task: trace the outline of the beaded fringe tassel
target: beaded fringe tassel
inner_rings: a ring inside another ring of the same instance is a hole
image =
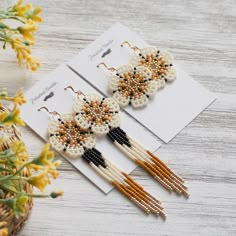
[[[166,216],[161,205],[160,201],[158,200],[147,192],[137,183],[128,175],[120,170],[110,161],[103,156],[101,152],[94,148],[90,149],[87,149],[82,156],[83,159],[87,161],[90,166],[100,175],[114,186],[126,197],[145,212],[148,214],[152,213],[157,216],[161,216],[165,220]]]
[[[173,191],[180,195],[184,195],[185,197],[189,197],[188,189],[184,184],[183,179],[177,175],[165,164],[156,156],[154,154],[147,150],[134,140],[127,135],[122,129],[118,127],[119,128],[113,128],[107,135],[118,148],[129,157],[136,163],[144,169],[158,181],[162,185],[171,192]]]

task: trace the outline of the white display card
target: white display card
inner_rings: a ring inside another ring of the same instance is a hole
[[[174,66],[177,72],[177,78],[171,83],[167,83],[164,89],[160,90],[144,108],[139,109],[135,109],[130,106],[125,108],[125,111],[149,130],[157,136],[167,143],[173,138],[198,115],[209,105],[215,100],[215,95],[211,93],[203,87],[190,76],[176,65],[174,60]],[[96,40],[83,50],[79,52],[78,56],[71,60],[67,65],[71,68],[86,81],[94,86],[102,93],[107,96],[112,96],[108,91],[108,82],[111,75],[109,71],[106,71],[103,67],[97,68],[97,66],[100,62],[104,62],[110,67],[115,67],[128,63],[133,51],[126,46],[122,47],[120,46],[122,42],[127,41],[132,45],[138,46],[140,48],[146,47],[149,45],[141,39],[138,35],[132,32],[126,27],[118,23],[117,23]]]
[[[73,72],[66,66],[61,66],[37,83],[29,90],[25,93],[28,103],[22,106],[21,111],[22,112],[21,117],[34,131],[46,141],[48,140],[47,127],[52,117],[44,110],[38,111],[38,109],[44,106],[48,108],[49,111],[56,111],[61,114],[72,112],[72,107],[76,97],[71,90],[64,91],[64,87],[71,86],[76,90],[81,90],[84,94],[97,93],[91,86]],[[154,151],[161,146],[160,144],[155,136],[125,113],[121,111],[121,117],[122,121],[121,128],[126,131],[129,135],[137,140],[145,146],[148,150]],[[115,163],[115,165],[127,173],[131,173],[135,169],[136,165],[113,145],[109,139],[105,136],[97,139],[97,143],[96,148],[101,151],[104,155]],[[99,176],[85,161],[80,158],[75,159],[66,157],[63,152],[62,155],[105,193],[107,194],[113,187]]]

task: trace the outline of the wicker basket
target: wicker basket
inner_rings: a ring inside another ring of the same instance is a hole
[[[17,219],[14,215],[12,211],[6,206],[2,204],[0,204],[0,225],[2,222],[6,222],[6,228],[7,226],[9,232],[9,236],[12,235],[16,235],[16,234],[23,226],[27,219],[29,215],[29,213],[32,207],[32,200],[31,198],[25,206],[26,211],[26,215],[23,217]],[[0,151],[3,151],[9,148],[9,146],[13,141],[17,140],[21,140],[21,136],[19,131],[16,126],[6,127],[1,127],[0,125],[0,133],[4,133],[7,137],[6,141],[1,145],[0,146]],[[28,193],[32,193],[33,189],[31,188],[33,187],[26,183],[25,187],[25,191]],[[0,107],[0,113],[4,111],[6,111],[6,109],[2,107]],[[27,170],[26,168],[23,174],[25,175],[23,176],[28,176]],[[13,195],[9,194],[4,197],[9,197]]]

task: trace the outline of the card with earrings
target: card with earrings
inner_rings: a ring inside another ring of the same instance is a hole
[[[42,138],[46,141],[50,142],[54,148],[99,188],[105,193],[110,192],[113,186],[93,170],[86,162],[91,157],[87,154],[81,158],[81,154],[84,154],[84,149],[89,149],[94,147],[105,155],[114,165],[126,173],[129,174],[136,168],[137,164],[126,158],[123,152],[113,146],[111,141],[100,135],[96,139],[96,146],[94,136],[90,136],[90,132],[95,134],[99,133],[101,129],[89,130],[89,133],[83,131],[78,137],[77,133],[81,133],[79,127],[87,129],[86,124],[80,123],[78,128],[74,123],[75,130],[71,129],[71,115],[73,112],[74,101],[75,97],[71,91],[66,91],[65,88],[70,87],[77,91],[81,91],[87,94],[95,94],[99,95],[99,93],[86,82],[72,71],[67,66],[63,65],[52,72],[26,92],[26,96],[28,103],[22,106],[22,117],[29,127],[30,127]],[[141,125],[124,112],[119,111],[120,120],[119,125],[130,135],[147,148],[153,152],[159,148],[160,144],[157,138]],[[111,125],[116,125],[114,121],[108,123],[113,111],[109,112],[105,122]],[[60,129],[56,133],[55,128],[60,121]],[[78,143],[77,149],[71,149],[70,146]],[[89,155],[94,155],[93,149]],[[63,134],[62,138],[59,140],[60,136],[59,134]],[[67,117],[70,121],[64,122]],[[84,146],[79,144],[84,141]],[[105,105],[102,109],[108,109]],[[115,116],[118,110],[114,110]],[[77,116],[75,112],[75,122]],[[58,141],[62,140],[62,143],[58,143]],[[100,160],[96,159],[96,164]],[[63,121],[65,125],[62,125]]]
[[[168,50],[164,49],[159,45],[150,46],[136,34],[131,31],[126,27],[118,23],[108,30],[71,60],[68,65],[74,72],[88,83],[93,86],[104,95],[113,97],[126,112],[167,144],[173,138],[198,115],[215,100],[215,95],[210,92],[202,86],[178,66],[173,56],[175,48]],[[168,45],[163,40],[162,45]]]

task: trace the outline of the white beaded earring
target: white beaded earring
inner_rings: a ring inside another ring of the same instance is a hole
[[[157,216],[160,215],[164,220],[166,216],[161,205],[160,201],[158,200],[147,192],[136,182],[127,174],[119,169],[98,150],[95,147],[96,141],[92,131],[80,126],[75,119],[74,115],[70,114],[66,114],[62,115],[56,112],[49,112],[46,107],[42,107],[37,111],[45,110],[52,115],[52,119],[48,127],[49,141],[52,146],[56,151],[63,152],[68,156],[76,158],[80,157],[88,163],[91,168],[123,194],[123,195],[148,214],[152,213]]]
[[[160,50],[155,47],[149,47],[143,48],[141,49],[136,46],[131,46],[131,45],[128,41],[124,41],[121,45],[122,48],[125,45],[132,49],[134,53],[133,54],[130,59],[129,63],[134,66],[143,66],[150,70],[152,74],[152,79],[156,81],[162,86],[164,86],[166,82],[168,82],[173,81],[176,77],[176,72],[173,66],[173,60],[171,55],[169,52]]]
[[[137,66],[127,65],[121,66],[116,69],[112,67],[113,68],[108,68],[105,63],[101,63],[96,66],[99,67],[102,65],[108,70],[111,71],[112,75],[109,81],[109,88],[113,95],[114,100],[121,106],[124,107],[131,104],[135,108],[139,108],[144,106],[148,103],[150,96],[153,96],[155,94],[159,87],[158,83],[152,79],[152,75],[150,70],[143,66]]]

